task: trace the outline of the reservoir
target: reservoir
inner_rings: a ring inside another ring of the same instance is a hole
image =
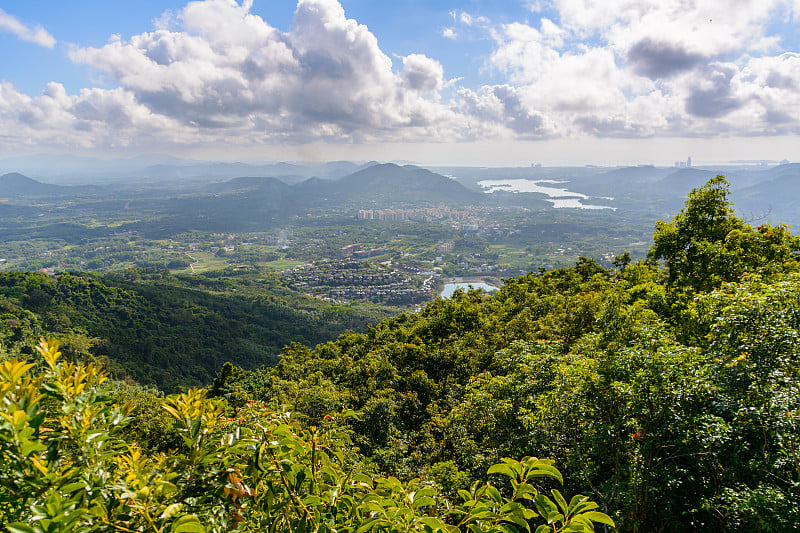
[[[471,288],[476,289],[481,289],[487,292],[497,291],[498,288],[483,282],[460,282],[456,283],[446,283],[440,295],[443,298],[449,298],[457,290],[462,288],[465,292]]]
[[[549,186],[567,183],[563,180],[541,180],[519,179],[505,179],[503,180],[482,180],[477,183],[485,192],[490,194],[499,191],[517,193],[536,193],[546,195],[546,200],[553,204],[553,208],[572,208],[593,210],[602,209],[616,210],[615,207],[582,203],[586,200],[590,200],[590,197],[584,194],[570,191],[564,188]],[[601,198],[607,200],[613,200],[613,198]]]

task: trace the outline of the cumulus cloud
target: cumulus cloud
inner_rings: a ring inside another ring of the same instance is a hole
[[[780,55],[782,43],[777,35],[770,34],[770,23],[793,8],[788,0],[707,0],[687,3],[681,0],[552,0],[547,6],[558,14],[556,19],[541,18],[537,23],[508,23],[492,29],[496,46],[489,60],[490,67],[505,74],[526,96],[527,107],[551,118],[561,131],[599,136],[708,135],[736,131],[746,134],[786,132],[792,123],[796,124],[798,90],[795,53]],[[532,12],[544,11],[545,3],[538,1],[526,3]]]
[[[515,87],[503,83],[503,85],[485,86],[478,92],[463,88],[459,92],[459,110],[464,116],[469,117],[480,125],[474,132],[478,135],[498,135],[504,130],[510,130],[518,137],[528,139],[538,139],[554,137],[557,133],[557,126],[545,116],[533,109],[523,92]]]
[[[203,144],[250,145],[277,143],[395,141],[400,140],[449,141],[522,132],[529,137],[543,131],[544,118],[525,108],[512,89],[493,96],[505,110],[481,121],[463,112],[470,107],[442,99],[442,91],[458,82],[458,77],[445,82],[442,63],[421,53],[403,56],[397,69],[367,27],[347,17],[337,0],[299,0],[290,30],[282,32],[250,12],[251,3],[232,0],[209,0],[192,2],[178,12],[168,12],[154,21],[154,30],[123,39],[115,34],[101,47],[73,47],[68,54],[75,63],[84,64],[101,74],[113,88],[89,88],[70,96],[56,83],[38,97],[27,97],[6,83],[0,95],[0,130],[23,132],[17,143],[38,142],[46,144],[66,135],[72,144],[107,146],[161,146],[165,143],[189,145]]]
[[[181,126],[166,118],[153,114],[144,106],[135,102],[132,95],[122,90],[83,89],[78,95],[69,95],[61,84],[50,82],[40,96],[32,97],[19,93],[9,82],[1,82],[0,87],[0,125],[15,125],[13,130],[6,127],[0,128],[7,133],[5,139],[9,146],[29,146],[39,148],[44,146],[84,148],[110,148],[149,143],[153,147],[159,143],[180,141]],[[184,139],[188,140],[191,132],[184,132]]]
[[[686,103],[686,109],[688,113],[701,117],[717,118],[741,107],[742,103],[734,96],[731,84],[738,70],[733,65],[712,65],[700,84],[691,88]]]
[[[337,0],[300,0],[289,32],[281,32],[248,11],[251,5],[230,0],[208,0],[190,3],[178,16],[180,30],[159,29],[122,41],[116,37],[103,47],[74,49],[71,58],[111,77],[127,92],[153,112],[183,124],[208,129],[231,130],[257,128],[262,138],[301,141],[320,137],[342,140],[370,137],[381,138],[424,135],[427,128],[442,128],[433,121],[454,118],[446,105],[439,103],[438,93],[444,85],[442,64],[420,53],[403,57],[403,71],[394,72],[391,59],[382,51],[375,36],[366,27],[347,17]]]
[[[421,92],[436,91],[442,89],[444,71],[442,66],[439,62],[424,55],[418,54],[412,54],[403,58],[403,77],[406,84],[410,89]]]
[[[648,37],[632,45],[627,53],[627,60],[635,72],[654,79],[667,77],[678,72],[690,69],[699,64],[704,58],[701,54],[688,51],[678,43],[659,42]]]
[[[32,28],[27,26],[11,15],[0,9],[0,31],[4,31],[16,35],[19,39],[36,44],[43,47],[52,48],[56,45],[56,39],[41,26],[37,26]]]

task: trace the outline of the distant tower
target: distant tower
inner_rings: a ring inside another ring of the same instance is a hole
[[[692,166],[692,159],[690,155],[687,159],[686,166],[687,168],[691,168]]]

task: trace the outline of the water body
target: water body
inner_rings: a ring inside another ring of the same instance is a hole
[[[465,291],[469,290],[470,288],[477,289],[481,289],[487,292],[497,291],[498,288],[483,282],[460,282],[456,283],[446,283],[440,295],[443,298],[450,298],[456,290],[461,289]]]
[[[552,199],[548,198],[547,201],[553,204],[553,208],[574,208],[592,210],[597,210],[610,209],[616,211],[616,207],[588,204],[583,204],[580,198],[560,198]]]
[[[492,193],[500,191],[518,193],[538,193],[548,196],[547,201],[551,202],[554,208],[573,208],[594,210],[601,209],[617,210],[615,207],[582,203],[583,200],[590,200],[589,196],[562,188],[553,187],[541,184],[559,185],[567,181],[551,180],[506,179],[504,180],[483,180],[478,182],[479,186],[483,188],[486,193]],[[613,200],[613,198],[602,197],[606,200]]]

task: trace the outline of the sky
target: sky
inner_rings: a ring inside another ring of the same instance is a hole
[[[429,164],[475,165],[666,164],[691,156],[696,163],[738,160],[800,160],[800,0],[387,0],[205,0],[188,2],[144,0],[3,0],[0,4],[0,157],[41,153],[123,158],[155,153],[203,159],[252,161],[285,160],[406,160]]]

